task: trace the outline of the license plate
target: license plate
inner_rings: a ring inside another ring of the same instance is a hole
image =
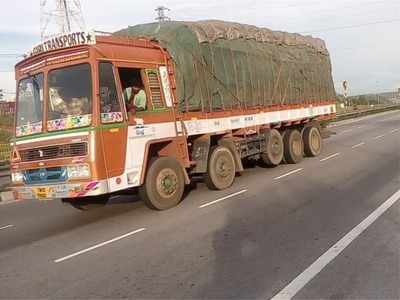
[[[49,194],[49,190],[51,189],[44,187],[40,187],[42,188],[37,188],[35,189],[35,193],[38,199],[41,200],[39,199],[44,199],[48,198]]]

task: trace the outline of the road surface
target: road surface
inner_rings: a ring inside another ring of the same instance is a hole
[[[229,190],[217,192],[208,191],[202,182],[195,184],[180,207],[164,212],[150,211],[133,196],[115,197],[110,205],[83,212],[56,201],[39,202],[29,201],[0,205],[0,298],[82,298],[255,299],[285,298],[306,299],[399,299],[400,265],[400,193],[400,112],[392,112],[334,124],[333,130],[338,133],[326,141],[321,157],[303,160],[299,165],[283,165],[273,169],[254,167],[245,171]]]

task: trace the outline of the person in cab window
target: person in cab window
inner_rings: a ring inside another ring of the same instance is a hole
[[[124,97],[126,101],[127,109],[128,112],[134,113],[137,111],[142,111],[146,110],[146,105],[147,99],[145,91],[143,85],[136,82],[132,82],[134,83],[129,87],[124,90]]]

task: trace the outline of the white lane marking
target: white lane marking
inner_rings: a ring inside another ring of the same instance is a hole
[[[390,132],[390,133],[394,133],[400,131],[400,128],[396,129],[395,129]]]
[[[286,177],[299,172],[303,170],[303,168],[299,168],[299,169],[294,170],[280,176],[274,178],[274,180],[278,180]]]
[[[382,138],[386,136],[385,134],[381,135],[380,135],[373,138],[373,140],[376,140]]]
[[[77,256],[93,250],[98,248],[120,240],[128,237],[143,231],[147,229],[146,228],[142,228],[137,230],[136,230],[120,236],[112,239],[95,245],[85,249],[79,251],[64,257],[54,260],[55,263],[59,263]]]
[[[340,155],[339,151],[338,153],[333,154],[325,158],[320,160],[320,162],[323,162],[331,159],[336,157]]]
[[[306,269],[285,287],[276,295],[271,300],[291,299],[309,282],[318,274],[333,260],[353,241],[359,236],[383,214],[397,202],[400,198],[400,190],[399,190],[394,194],[366,218],[343,237],[316,260]]]
[[[0,230],[4,230],[5,229],[14,227],[14,225],[10,225],[12,224],[8,225],[5,226],[1,227],[0,226]]]
[[[360,143],[356,145],[352,146],[352,149],[354,149],[362,146],[365,145],[365,142],[361,142],[363,143]]]
[[[354,129],[349,129],[342,131],[342,133],[345,133],[350,132]]]
[[[245,189],[240,191],[226,196],[211,202],[204,204],[198,207],[200,208],[204,208],[209,206],[220,202],[228,199],[233,197],[244,193],[248,191],[249,190]]]

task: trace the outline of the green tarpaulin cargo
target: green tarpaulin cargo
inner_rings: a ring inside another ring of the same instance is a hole
[[[214,111],[238,108],[244,109],[248,108],[275,105],[290,104],[296,104],[335,99],[335,92],[331,72],[331,66],[329,54],[323,41],[312,37],[270,30],[249,25],[219,21],[200,21],[198,22],[171,22],[146,24],[129,27],[114,34],[120,36],[143,37],[157,41],[161,46],[168,50],[174,61],[176,70],[177,91],[179,99],[179,106],[182,111]]]

